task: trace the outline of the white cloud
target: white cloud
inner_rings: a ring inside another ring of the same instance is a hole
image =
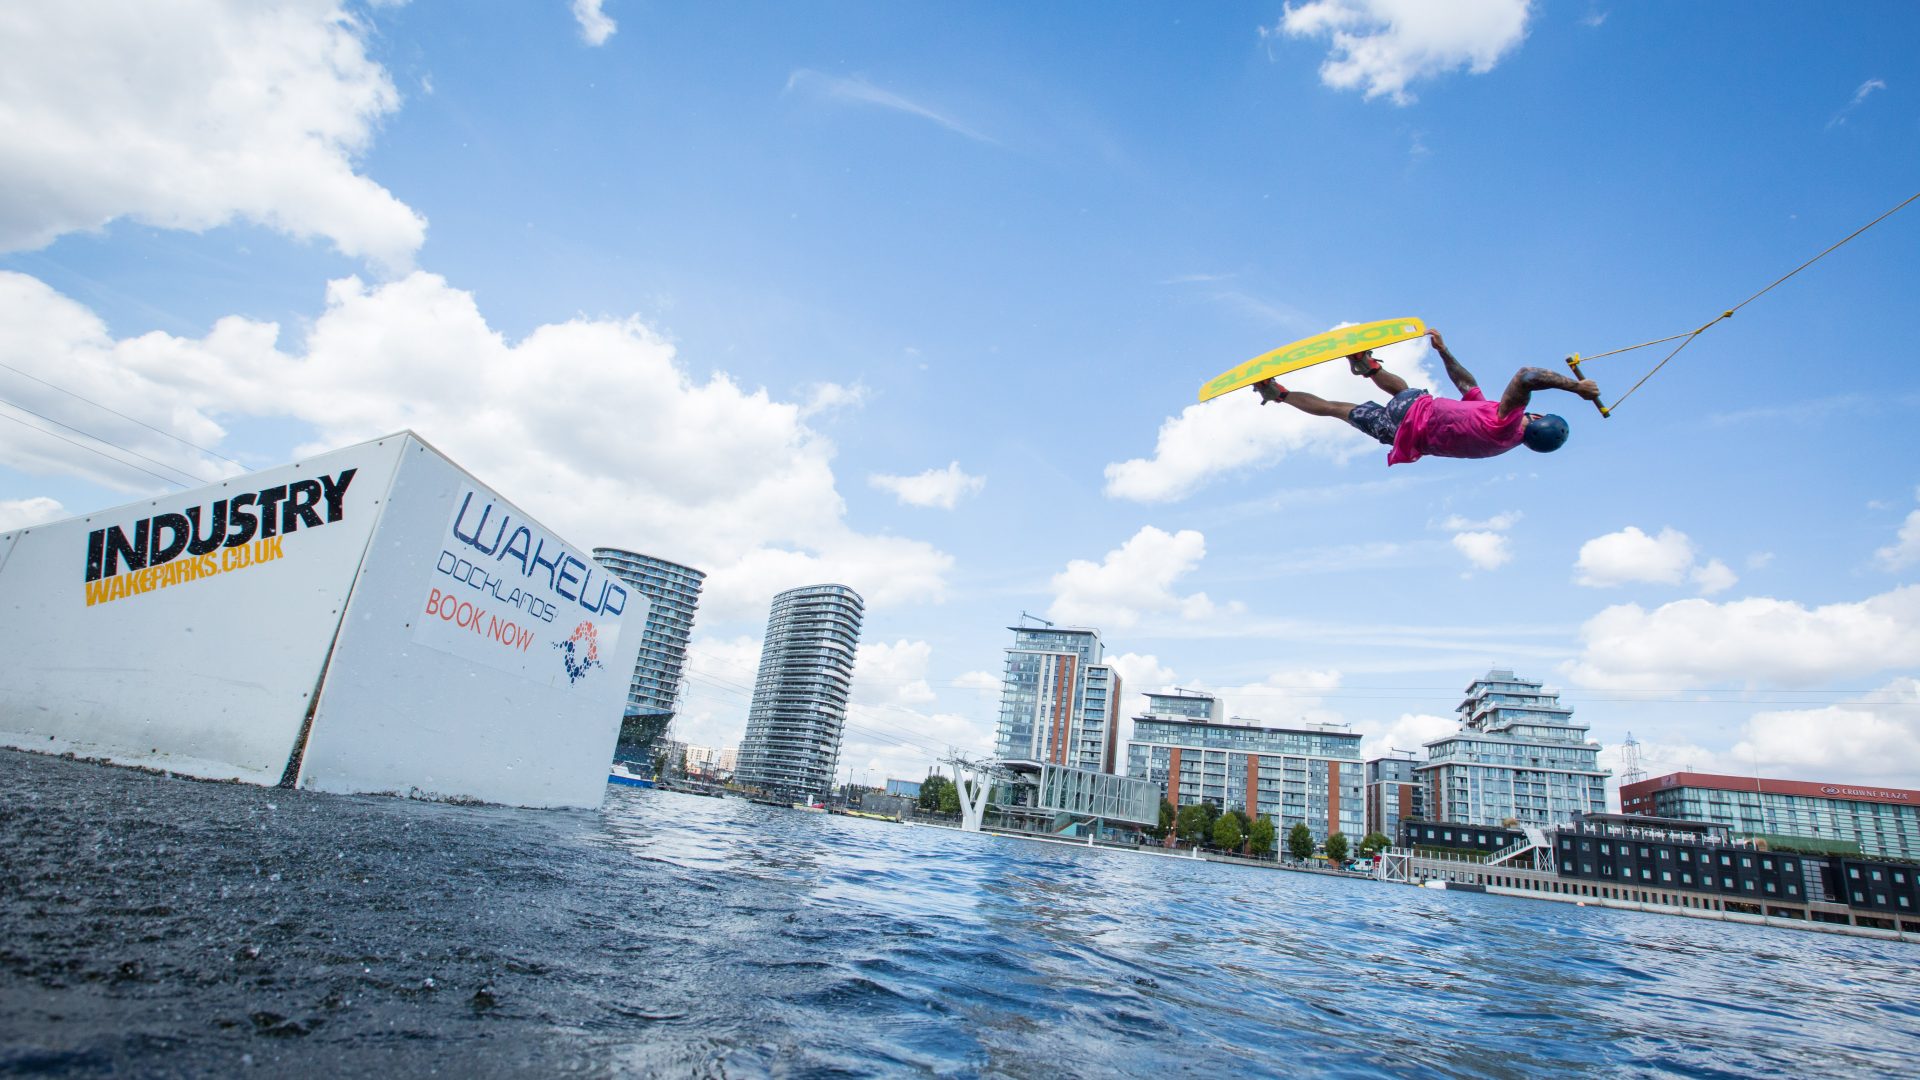
[[[1632,689],[1677,689],[1722,684],[1809,686],[1835,679],[1920,666],[1920,586],[1905,586],[1862,601],[1809,608],[1797,603],[1769,598],[1750,598],[1718,604],[1700,598],[1677,601],[1649,611],[1634,604],[1609,607],[1587,621],[1581,629],[1582,654],[1561,669],[1581,686]]]
[[[942,775],[951,778],[951,769],[937,763],[953,749],[977,758],[992,756],[992,722],[948,712],[924,713],[902,708],[875,710],[856,706],[850,710],[840,749],[840,776],[880,788],[886,779],[921,780],[936,766]]]
[[[5,371],[6,396],[21,407],[84,430],[125,450],[125,454],[96,445],[93,453],[50,435],[33,435],[14,428],[0,443],[0,463],[34,475],[68,474],[126,492],[151,490],[160,476],[184,483],[215,480],[237,470],[229,463],[191,448],[180,441],[215,446],[226,433],[204,388],[223,359],[271,353],[274,329],[238,320],[223,320],[206,337],[186,348],[161,333],[115,342],[99,316],[30,276],[0,271],[0,362],[33,378]],[[75,399],[33,379],[43,379],[112,409],[78,412]]]
[[[964,672],[955,678],[954,685],[959,688],[971,691],[988,692],[997,696],[1002,689],[1002,678],[998,675],[983,671]]]
[[[1361,755],[1364,760],[1385,756],[1392,750],[1412,751],[1419,760],[1426,761],[1425,743],[1456,733],[1461,728],[1459,718],[1426,714],[1403,713],[1383,730],[1368,731],[1362,741]]]
[[[399,108],[400,98],[384,69],[365,55],[366,27],[333,0],[183,0],[102,2],[9,4],[0,50],[0,232],[0,251],[34,250],[69,232],[100,229],[119,217],[169,229],[205,230],[239,219],[303,238],[324,237],[343,253],[395,272],[405,269],[424,240],[425,219],[354,168],[381,118]]]
[[[1305,724],[1343,724],[1347,722],[1343,714],[1325,703],[1326,695],[1342,686],[1342,674],[1336,670],[1282,670],[1257,683],[1219,687],[1203,686],[1191,687],[1212,693],[1221,700],[1224,715],[1254,725],[1290,727]]]
[[[1909,787],[1920,770],[1920,681],[1902,676],[1869,693],[1817,708],[1758,711],[1741,723],[1731,746],[1719,751],[1691,743],[1642,742],[1640,749],[1643,766],[1650,777],[1685,771],[1806,781]],[[1619,747],[1609,747],[1601,759],[1620,773]]]
[[[1202,592],[1182,597],[1173,592],[1172,585],[1198,565],[1205,555],[1204,535],[1191,529],[1172,534],[1147,525],[1118,548],[1108,552],[1099,565],[1086,560],[1071,560],[1066,569],[1052,578],[1053,601],[1049,609],[1049,618],[1065,623],[1111,629],[1131,628],[1146,614],[1173,613],[1185,619],[1201,619],[1213,614],[1214,606]]]
[[[759,637],[741,636],[732,638],[696,637],[690,642],[671,733],[673,738],[695,745],[719,747],[737,746],[744,731],[762,647]]]
[[[828,101],[878,107],[926,120],[972,140],[993,144],[996,140],[961,121],[858,77],[835,76],[809,69],[797,69],[790,74],[785,90],[791,93],[805,93]]]
[[[887,778],[918,780],[952,747],[981,756],[991,753],[993,720],[941,711],[921,711],[935,697],[925,677],[932,649],[925,641],[901,641],[893,643],[869,643],[859,646],[853,686],[840,748],[839,775],[881,786]],[[730,639],[699,638],[689,645],[687,670],[672,732],[674,738],[697,745],[735,747],[743,738],[763,643],[755,638],[743,636]]]
[[[1716,558],[1709,560],[1706,564],[1694,567],[1689,573],[1689,579],[1700,591],[1702,595],[1713,595],[1724,591],[1738,582],[1738,576],[1720,560]]]
[[[1851,104],[1857,105],[1865,101],[1874,91],[1886,89],[1887,85],[1884,80],[1874,78],[1863,82],[1857,90]]]
[[[1478,570],[1493,570],[1511,561],[1513,556],[1509,539],[1504,533],[1525,516],[1519,511],[1507,511],[1484,520],[1473,520],[1455,514],[1442,521],[1439,528],[1455,533],[1451,538],[1451,545]]]
[[[1694,558],[1692,545],[1687,535],[1666,527],[1657,538],[1649,536],[1637,527],[1629,526],[1621,531],[1592,539],[1582,545],[1576,563],[1576,582],[1593,587],[1610,587],[1632,582],[1681,583]]]
[[[1155,655],[1127,653],[1116,656],[1110,655],[1105,659],[1120,675],[1122,693],[1120,738],[1122,745],[1120,753],[1124,755],[1124,742],[1131,737],[1132,720],[1146,711],[1145,693],[1169,692],[1175,686],[1175,672],[1161,664]]]
[[[962,496],[978,492],[985,486],[985,478],[964,474],[956,460],[945,469],[931,469],[913,476],[874,474],[869,476],[869,483],[876,488],[890,492],[903,504],[928,508],[953,509]]]
[[[0,500],[0,532],[6,532],[72,516],[57,500],[45,497],[31,497],[17,500]]]
[[[846,385],[831,383],[818,383],[807,386],[805,393],[805,399],[800,408],[800,417],[807,419],[844,409],[856,409],[865,405],[868,395],[866,388],[860,384]]]
[[[1915,775],[1920,775],[1920,681],[1910,677],[1896,679],[1875,693],[1851,702],[1814,709],[1760,712],[1746,723],[1742,738],[1728,754],[1733,760],[1749,762],[1760,774],[1782,778],[1910,786]]]
[[[1577,584],[1603,589],[1630,583],[1650,583],[1676,585],[1690,581],[1707,596],[1725,590],[1737,582],[1738,576],[1718,558],[1697,565],[1694,545],[1687,535],[1667,526],[1656,536],[1650,536],[1634,525],[1588,541],[1581,546],[1575,566]]]
[[[1862,83],[1857,89],[1852,99],[1832,117],[1827,125],[1828,130],[1846,123],[1850,114],[1860,107],[1874,92],[1888,88],[1886,82],[1878,78],[1871,78]]]
[[[1471,519],[1456,515],[1451,516],[1440,523],[1440,528],[1449,531],[1484,531],[1503,532],[1509,529],[1525,516],[1522,511],[1507,511],[1483,520]]]
[[[1511,561],[1513,556],[1506,535],[1488,531],[1457,532],[1451,539],[1452,546],[1477,568],[1483,570],[1492,570]]]
[[[604,0],[573,0],[572,13],[578,23],[582,39],[591,46],[602,46],[617,30],[617,23],[602,11]]]
[[[1894,544],[1876,550],[1875,559],[1882,567],[1890,571],[1899,570],[1920,561],[1920,510],[1915,510],[1908,515],[1899,529]]]
[[[935,695],[925,677],[931,654],[931,645],[924,641],[900,640],[890,645],[883,642],[862,643],[858,647],[850,699],[856,703],[873,706],[922,704],[935,700]]]
[[[1451,0],[1446,4],[1423,0],[1308,0],[1297,5],[1288,4],[1277,27],[1261,33],[1331,39],[1331,52],[1319,70],[1323,84],[1334,89],[1364,89],[1366,99],[1384,96],[1402,106],[1416,99],[1407,89],[1412,83],[1464,67],[1475,74],[1485,74],[1525,39],[1531,0]]]
[[[709,571],[701,614],[714,618],[760,617],[774,591],[834,580],[855,588],[872,607],[942,600],[952,558],[923,541],[854,532],[847,525],[831,467],[832,444],[803,422],[801,407],[740,386],[722,372],[696,382],[671,346],[637,320],[584,320],[542,326],[513,343],[488,326],[471,295],[423,272],[374,288],[352,278],[329,283],[326,310],[312,323],[301,353],[280,350],[277,326],[230,316],[199,340],[154,333],[115,342],[96,315],[25,275],[0,273],[0,359],[207,446],[218,445],[224,420],[259,417],[303,421],[315,435],[296,455],[411,428],[575,544],[623,546]],[[99,460],[50,439],[0,439],[0,463],[25,471],[76,473],[137,490],[140,478],[109,473]],[[208,476],[233,467],[184,449],[142,428],[89,415],[84,425]]]
[[[1167,419],[1160,427],[1153,457],[1109,464],[1104,468],[1107,496],[1143,502],[1169,502],[1184,499],[1210,480],[1239,470],[1270,466],[1293,454],[1314,454],[1338,460],[1377,453],[1383,463],[1388,449],[1343,422],[1308,415],[1286,405],[1263,406],[1253,390],[1241,390],[1219,399],[1186,407],[1178,416]],[[1332,362],[1297,372],[1285,378],[1285,386],[1341,401],[1384,401],[1386,396],[1370,383],[1352,376],[1344,363]],[[1434,386],[1423,362],[1429,354],[1424,338],[1376,349],[1376,357],[1416,386]]]

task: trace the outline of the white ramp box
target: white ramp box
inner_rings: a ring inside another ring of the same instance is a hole
[[[270,470],[77,518],[0,534],[0,745],[86,757],[204,777],[345,793],[386,793],[542,807],[598,806],[647,614],[647,600],[408,431]]]

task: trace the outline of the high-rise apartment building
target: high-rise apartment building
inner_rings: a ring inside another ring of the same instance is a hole
[[[740,746],[735,777],[740,784],[803,798],[827,794],[834,781],[864,610],[862,597],[845,585],[825,584],[797,588],[778,594],[773,601],[744,737]]]
[[[649,599],[650,606],[626,702],[616,756],[645,761],[671,721],[681,685],[692,626],[704,578],[704,572],[658,558],[613,547],[597,547],[593,558]]]
[[[1416,774],[1417,762],[1410,758],[1384,757],[1366,762],[1366,832],[1377,832],[1391,839],[1400,836],[1400,821],[1412,819],[1426,820],[1425,784]]]
[[[999,759],[1040,762],[1105,773],[1115,772],[1122,681],[1117,671],[1103,663],[1103,645],[1095,629],[1010,626],[1016,637],[1007,653],[995,754]]]
[[[1497,826],[1510,819],[1521,825],[1542,826],[1569,823],[1580,814],[1598,814],[1606,811],[1605,781],[1610,773],[1597,765],[1600,746],[1587,740],[1588,726],[1572,721],[1572,709],[1561,705],[1556,694],[1545,693],[1540,682],[1517,677],[1511,670],[1494,669],[1471,684],[1458,710],[1464,723],[1459,733],[1426,744],[1429,759],[1414,770],[1426,782],[1430,820],[1472,825]]]
[[[1135,717],[1127,754],[1127,776],[1156,784],[1175,808],[1202,802],[1272,820],[1280,837],[1304,821],[1318,842],[1337,831],[1357,842],[1365,825],[1359,735],[1329,727],[1287,728],[1221,721],[1218,701],[1209,695],[1183,691],[1175,694],[1147,694],[1148,714]]]

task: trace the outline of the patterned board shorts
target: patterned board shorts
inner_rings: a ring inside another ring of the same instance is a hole
[[[1372,402],[1358,403],[1351,411],[1348,421],[1352,426],[1383,444],[1392,445],[1398,428],[1415,401],[1430,394],[1427,390],[1410,388],[1395,394],[1385,406]]]

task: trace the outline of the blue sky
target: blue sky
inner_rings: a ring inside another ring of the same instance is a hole
[[[1101,630],[1131,689],[1206,688],[1252,721],[1349,723],[1376,750],[1438,737],[1469,680],[1495,665],[1548,681],[1615,754],[1630,730],[1654,775],[1681,767],[1920,788],[1920,474],[1912,425],[1920,383],[1899,344],[1920,292],[1920,206],[1895,215],[1701,337],[1607,420],[1564,394],[1538,399],[1574,423],[1561,453],[1393,466],[1357,433],[1240,395],[1196,407],[1197,385],[1248,356],[1344,322],[1423,317],[1490,390],[1519,368],[1692,329],[1920,189],[1920,10],[1905,2],[1835,6],[1327,0],[1275,5],[565,3],[180,3],[24,4],[0,22],[0,358],[0,528],[89,511],[173,486],[42,433],[31,409],[203,479],[410,427],[576,543],[622,545],[709,571],[679,736],[713,746],[739,738],[768,599],[782,587],[842,580],[870,607],[844,764],[857,777],[918,776],[943,747],[989,748],[1007,626],[1024,612]],[[1611,402],[1659,358],[1649,349],[1590,366]],[[1386,357],[1417,384],[1445,388],[1438,361],[1417,342]],[[1365,385],[1327,364],[1296,385],[1353,401]],[[49,389],[48,382],[110,406],[205,452]]]

